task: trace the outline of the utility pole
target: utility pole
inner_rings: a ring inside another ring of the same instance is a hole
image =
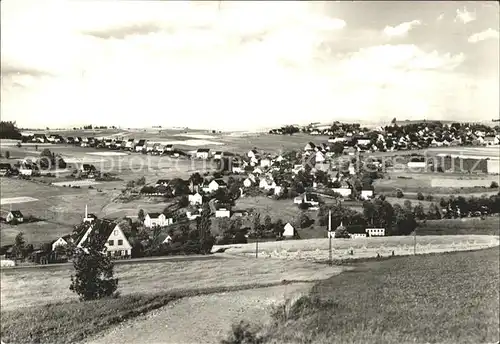
[[[331,210],[329,210],[328,234],[329,240],[329,264],[332,265],[332,241],[331,224]]]
[[[416,237],[416,229],[415,227],[414,234],[414,255],[416,255],[416,242],[417,244]]]
[[[258,258],[258,244],[259,238],[257,234],[256,239],[256,245],[255,258]]]

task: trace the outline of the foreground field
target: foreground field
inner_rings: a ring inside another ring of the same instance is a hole
[[[118,265],[114,268],[119,281],[119,290],[122,295],[129,295],[135,293],[145,293],[152,294],[160,292],[172,292],[187,289],[194,289],[235,286],[257,283],[261,284],[278,283],[284,280],[297,280],[306,281],[315,280],[339,273],[342,269],[338,267],[328,267],[301,261],[292,261],[270,260],[264,262],[260,260],[250,259],[223,258],[213,260],[174,262],[159,262],[142,264]],[[1,311],[23,307],[27,307],[46,304],[52,302],[61,302],[76,300],[76,295],[69,290],[70,276],[73,270],[71,265],[59,268],[44,268],[24,270],[18,269],[4,269],[1,273]]]
[[[319,283],[314,287],[310,297],[303,298],[287,311],[287,317],[278,316],[278,322],[265,328],[263,343],[312,343],[316,344],[339,343],[484,343],[495,343],[499,341],[499,296],[498,291],[499,269],[499,250],[495,248],[473,252],[465,252],[423,256],[400,257],[380,262],[366,263],[353,270]]]
[[[340,260],[362,258],[371,258],[379,256],[386,257],[392,255],[393,250],[395,255],[412,255],[414,248],[414,236],[395,237],[390,237],[346,239],[332,239],[332,256],[334,260]],[[276,258],[296,260],[325,261],[329,256],[329,239],[312,239],[265,242],[259,243],[259,258]],[[498,236],[480,235],[453,235],[441,236],[417,236],[416,253],[421,254],[443,252],[472,250],[498,246],[500,241]],[[255,244],[240,244],[236,245],[214,246],[213,251],[225,248],[227,254],[242,256],[255,256]],[[353,255],[349,254],[352,249]]]

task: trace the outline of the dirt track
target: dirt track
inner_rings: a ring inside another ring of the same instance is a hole
[[[86,343],[94,344],[131,343],[204,343],[208,344],[221,342],[231,328],[231,324],[243,319],[248,319],[254,322],[259,319],[262,323],[269,320],[269,310],[271,305],[283,303],[287,299],[292,299],[308,292],[313,283],[297,283],[294,284],[265,288],[247,290],[236,292],[207,295],[182,299],[144,316],[126,322],[108,332],[101,334],[94,340]]]

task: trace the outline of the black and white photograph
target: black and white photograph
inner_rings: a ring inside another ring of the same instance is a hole
[[[0,4],[1,81],[0,110],[0,344],[198,344],[500,344],[500,4],[493,1],[317,1],[2,0]]]

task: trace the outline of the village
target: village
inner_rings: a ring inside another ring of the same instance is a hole
[[[18,148],[25,144],[39,144],[44,148],[37,161],[21,160],[14,164],[2,163],[0,172],[3,177],[29,179],[53,174],[68,167],[63,157],[48,151],[46,144],[74,145],[90,149],[128,150],[132,153],[158,155],[173,159],[190,159],[209,163],[215,170],[195,172],[188,178],[159,179],[146,181],[144,177],[127,182],[120,198],[127,199],[149,198],[168,201],[163,212],[138,209],[137,214],[116,218],[98,219],[114,230],[106,231],[108,255],[118,258],[136,258],[151,255],[167,255],[183,253],[202,253],[202,249],[194,247],[190,239],[200,239],[199,224],[204,216],[211,223],[207,228],[214,236],[212,244],[236,244],[264,240],[298,239],[311,227],[306,236],[348,238],[409,234],[415,230],[417,220],[448,218],[479,217],[498,213],[498,196],[466,200],[462,197],[445,199],[441,197],[440,204],[429,204],[427,211],[421,203],[412,206],[404,188],[394,190],[390,193],[375,193],[374,182],[386,178],[388,174],[400,172],[424,175],[434,173],[447,174],[498,175],[498,160],[486,158],[454,157],[448,154],[423,155],[422,148],[448,146],[477,146],[498,145],[499,136],[497,130],[481,125],[443,125],[430,122],[400,127],[394,123],[386,127],[370,130],[351,124],[334,123],[328,130],[318,133],[330,136],[322,142],[305,141],[302,150],[291,150],[278,154],[253,148],[242,154],[218,149],[201,148],[188,152],[177,148],[172,144],[163,145],[152,140],[134,139],[121,140],[114,137],[100,138],[23,133]],[[82,224],[75,226],[74,232],[34,247],[28,243],[24,243],[29,248],[20,250],[15,243],[1,248],[6,257],[40,263],[62,262],[67,259],[64,248],[82,247],[98,216],[88,213],[86,204]],[[59,185],[80,188],[79,181],[114,180],[107,172],[103,174],[93,163],[76,164],[67,182],[53,183]],[[36,220],[31,214],[24,214],[12,207],[1,221],[13,225]],[[268,200],[267,211],[262,216],[251,204],[263,198]],[[419,191],[413,199],[425,202],[433,201],[432,191],[426,196]],[[319,131],[304,127],[307,134],[316,135]],[[281,212],[283,202],[290,202],[285,213]],[[493,182],[489,186],[493,192],[499,186]],[[297,208],[294,215],[289,216],[291,207]],[[270,210],[274,204],[279,205],[276,210]]]

